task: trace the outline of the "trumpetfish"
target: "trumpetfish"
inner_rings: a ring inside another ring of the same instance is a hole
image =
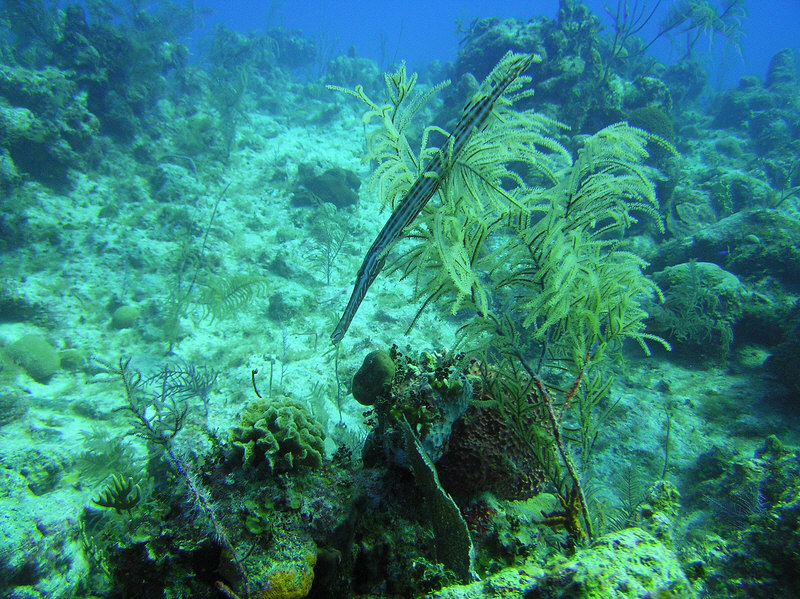
[[[356,277],[352,294],[342,315],[331,336],[334,346],[343,338],[368,290],[382,268],[390,248],[402,235],[404,229],[411,224],[440,187],[447,171],[440,151],[435,154],[409,189],[376,237],[366,254]],[[483,126],[491,114],[495,104],[511,83],[539,57],[534,54],[514,54],[510,53],[500,61],[509,63],[505,74],[489,84],[489,89],[478,93],[465,107],[458,123],[446,140],[445,146],[449,146],[450,157],[449,162],[454,163],[459,153],[463,149],[472,133]],[[494,71],[487,78],[487,82],[495,75]]]

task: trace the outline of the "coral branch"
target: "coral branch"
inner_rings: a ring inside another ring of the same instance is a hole
[[[587,503],[578,473],[568,449],[562,440],[560,422],[556,415],[551,398],[542,380],[537,377],[533,381],[539,396],[545,407],[545,411],[551,426],[555,445],[572,481],[572,487],[564,493],[559,490],[559,499],[564,511],[557,513],[560,517],[559,523],[563,524],[571,534],[587,538],[590,542],[593,537],[592,525]],[[584,522],[584,528],[580,528],[576,512],[580,512]],[[576,382],[570,390],[574,395],[573,389],[577,390],[581,375],[579,375]],[[552,518],[553,514],[548,516]]]

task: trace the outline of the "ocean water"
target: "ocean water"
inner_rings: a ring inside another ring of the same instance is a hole
[[[800,494],[800,126],[800,2],[751,0],[479,2],[65,2],[0,0],[0,598],[143,597],[302,599],[430,597],[798,597]]]
[[[321,38],[341,52],[353,46],[360,54],[375,60],[403,60],[416,69],[433,60],[452,61],[457,53],[461,37],[457,26],[466,27],[475,19],[492,17],[528,20],[533,17],[555,17],[560,3],[556,0],[542,0],[535,2],[512,1],[493,4],[477,0],[465,2],[383,2],[376,4],[325,1],[305,3],[301,9],[291,2],[254,3],[243,1],[197,4],[213,10],[204,21],[205,28],[221,23],[238,30],[248,31],[262,27],[280,26],[301,30],[311,38]],[[711,79],[715,85],[735,86],[743,75],[753,74],[763,76],[774,53],[785,47],[797,47],[796,29],[800,24],[800,4],[797,0],[748,2],[746,18],[742,20],[741,51],[726,44],[724,40],[704,39],[703,50],[710,50],[717,62],[713,65],[722,72]],[[641,36],[649,41],[658,33],[660,22],[675,2],[630,2],[626,3],[631,14],[656,12],[641,30]],[[613,24],[613,15],[617,14],[617,2],[594,0],[585,3],[608,30]],[[677,60],[680,49],[665,36],[651,48],[650,54],[663,61]]]

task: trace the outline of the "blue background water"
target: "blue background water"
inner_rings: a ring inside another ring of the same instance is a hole
[[[456,21],[467,27],[474,18],[494,17],[527,19],[536,16],[556,17],[558,0],[516,0],[500,2],[477,0],[438,2],[419,0],[384,0],[380,2],[356,2],[345,0],[258,2],[251,0],[206,0],[196,5],[211,10],[204,20],[204,30],[211,30],[218,22],[240,31],[261,31],[278,25],[300,29],[307,35],[341,52],[353,45],[359,55],[372,58],[384,65],[394,59],[405,60],[414,70],[433,60],[447,61],[455,59],[459,40]],[[747,17],[744,23],[745,38],[742,44],[742,56],[725,48],[725,40],[717,39],[712,49],[714,66],[710,82],[725,86],[735,85],[743,75],[754,74],[763,78],[771,58],[778,50],[789,46],[800,47],[800,0],[751,0],[746,3]],[[664,37],[651,48],[651,55],[664,62],[676,57],[670,41]],[[607,4],[616,8],[616,1],[588,0],[585,4],[602,19],[603,25],[609,29],[611,22],[603,7]],[[673,2],[664,2],[641,36],[649,40],[657,29],[660,17]],[[697,48],[707,50],[708,46],[701,41]]]

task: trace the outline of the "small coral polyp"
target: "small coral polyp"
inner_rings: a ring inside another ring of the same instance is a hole
[[[232,459],[241,461],[245,467],[263,471],[270,474],[288,472],[300,466],[318,468],[323,464],[325,431],[301,402],[284,397],[267,401],[256,401],[245,407],[238,425],[231,429],[229,436]]]

